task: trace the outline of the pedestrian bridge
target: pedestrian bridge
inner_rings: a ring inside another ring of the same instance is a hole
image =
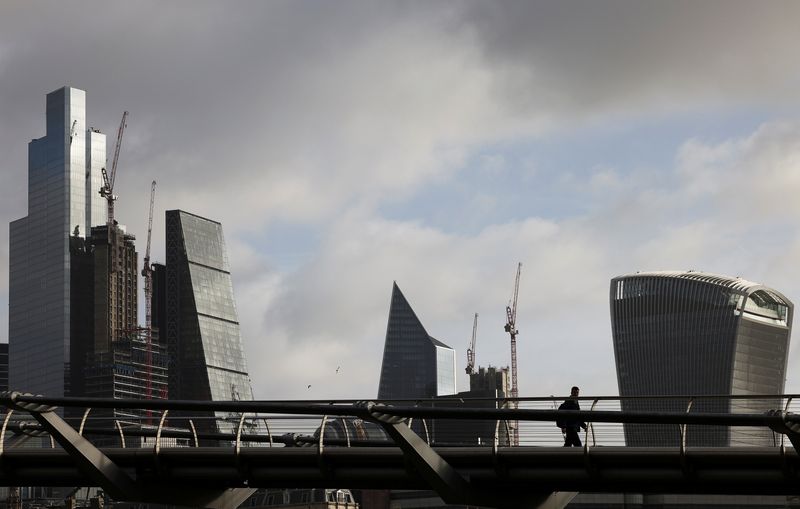
[[[384,402],[352,401],[186,401],[54,398],[12,392],[0,394],[0,400],[7,408],[0,431],[0,486],[100,486],[117,501],[135,501],[231,509],[259,488],[316,488],[433,489],[446,503],[498,507],[563,507],[576,492],[700,493],[781,495],[800,494],[800,415],[793,411],[795,395],[671,397],[581,397],[581,411],[557,411],[559,397],[521,398],[517,401],[448,399]],[[561,433],[554,422],[567,419],[586,422],[582,447],[561,447]],[[512,442],[516,427],[519,443]]]

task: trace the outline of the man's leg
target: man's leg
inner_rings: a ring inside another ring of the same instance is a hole
[[[582,446],[582,444],[579,436],[577,430],[568,429],[567,434],[565,445],[580,447]]]

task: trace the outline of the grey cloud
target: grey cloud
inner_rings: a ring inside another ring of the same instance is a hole
[[[755,4],[743,1],[676,2],[622,1],[604,2],[569,1],[561,2],[504,2],[500,4],[470,3],[460,21],[474,30],[485,61],[504,78],[497,86],[507,93],[510,108],[524,106],[534,111],[541,109],[555,115],[571,112],[573,117],[617,109],[629,111],[671,108],[677,110],[705,107],[710,103],[725,104],[738,100],[760,103],[797,102],[796,88],[800,82],[800,75],[794,71],[794,50],[800,42],[800,35],[794,27],[800,8],[794,1],[774,1]]]
[[[126,212],[124,188],[131,201],[154,175],[173,206],[206,208],[208,215],[254,228],[276,217],[318,221],[359,201],[369,206],[412,192],[429,177],[452,174],[461,162],[450,153],[508,137],[530,136],[566,119],[640,107],[640,115],[668,104],[689,107],[693,101],[735,101],[785,97],[786,89],[794,94],[797,77],[789,73],[799,35],[791,24],[795,4],[772,3],[754,10],[744,3],[529,2],[373,5],[359,2],[330,4],[238,2],[234,5],[212,2],[140,2],[133,4],[10,2],[0,18],[0,70],[3,82],[0,135],[10,168],[23,169],[25,153],[17,133],[40,136],[44,93],[65,83],[87,88],[91,122],[113,135],[122,108],[132,112],[120,176],[121,212]],[[9,171],[9,186],[24,190],[24,171]],[[234,209],[221,205],[233,199],[245,205]],[[19,192],[7,207],[20,210]]]

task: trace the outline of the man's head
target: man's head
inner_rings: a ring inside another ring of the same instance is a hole
[[[571,397],[578,397],[579,395],[579,387],[575,386],[574,385],[571,389]]]

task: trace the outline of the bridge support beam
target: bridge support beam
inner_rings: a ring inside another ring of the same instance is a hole
[[[90,480],[103,488],[113,498],[119,500],[129,499],[140,490],[135,481],[104,454],[76,431],[59,416],[54,412],[55,407],[26,403],[16,402],[17,393],[12,393],[10,397],[15,409],[29,412],[34,419],[65,449],[76,462],[77,466]]]
[[[563,509],[577,493],[567,492],[539,493],[524,493],[516,492],[510,493],[506,490],[493,490],[477,488],[466,479],[423,440],[406,424],[406,418],[381,413],[373,402],[361,402],[356,405],[365,411],[362,417],[378,423],[401,449],[414,471],[418,472],[429,485],[442,499],[445,503],[504,508],[547,509]]]
[[[786,435],[789,439],[796,452],[800,455],[800,416],[780,410],[770,410],[765,413],[771,417],[779,417],[780,421],[777,423],[770,423],[769,426],[774,432]]]
[[[462,477],[459,473],[414,432],[406,424],[407,418],[388,415],[374,410],[375,402],[365,402],[358,405],[366,411],[365,418],[378,423],[401,449],[415,471],[419,473],[437,494],[448,504],[475,504],[472,488],[467,480]]]
[[[207,489],[155,489],[139,483],[67,423],[54,411],[55,407],[16,401],[20,393],[12,392],[1,395],[0,400],[11,408],[29,413],[75,461],[78,469],[91,481],[102,488],[114,499],[120,501],[137,501],[201,507],[211,509],[235,509],[257,490],[249,488],[232,488],[223,490]]]

